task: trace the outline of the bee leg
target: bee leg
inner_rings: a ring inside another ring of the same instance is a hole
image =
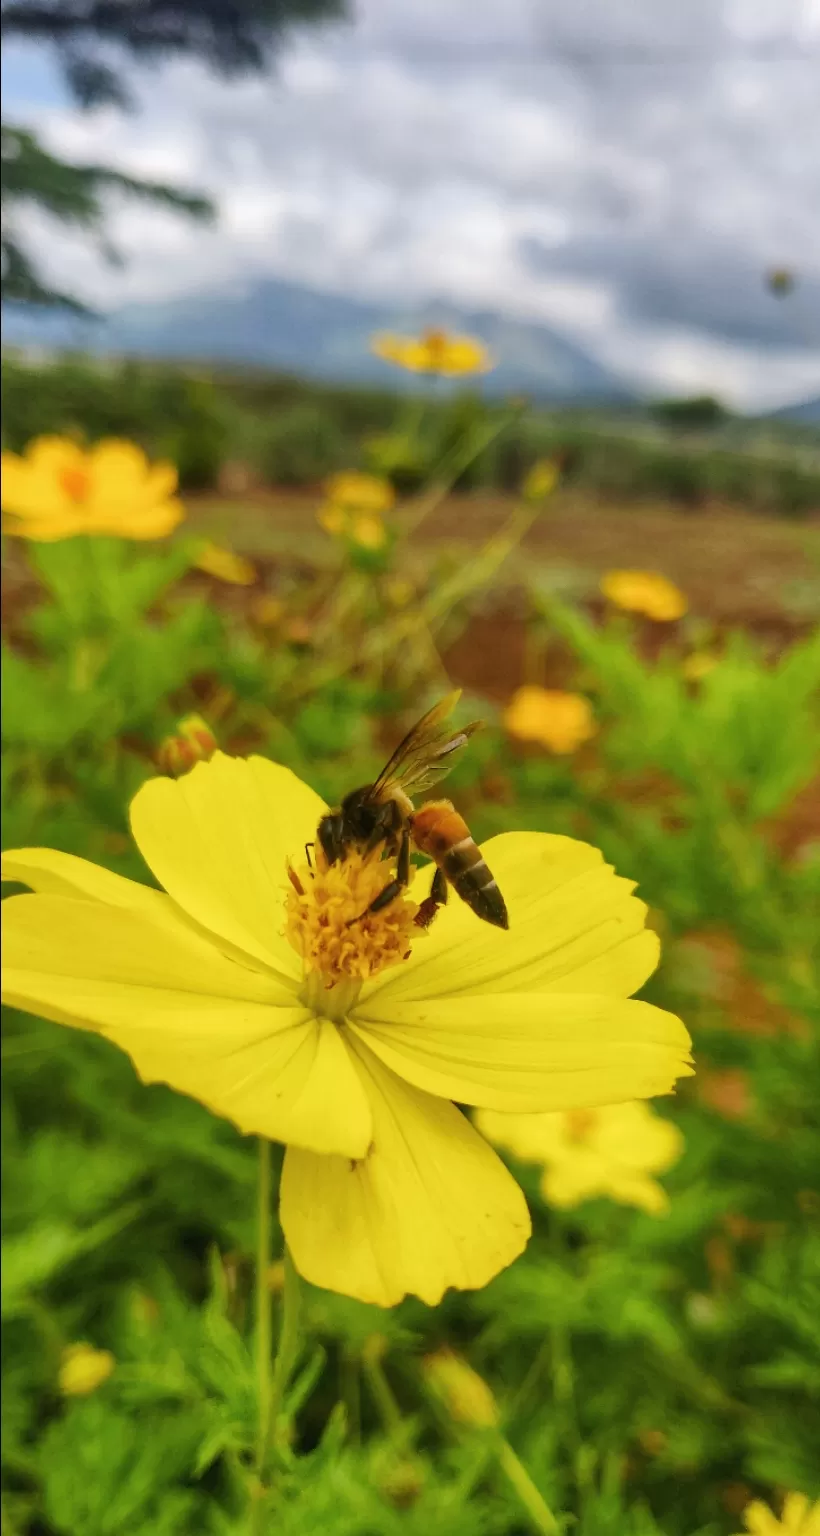
[[[305,846],[305,852],[308,868],[312,871],[313,868],[310,850],[314,848],[315,846],[314,842],[306,842]]]
[[[446,904],[448,896],[448,886],[446,878],[442,870],[437,868],[433,878],[430,895],[430,899],[438,905],[442,905]]]
[[[383,910],[399,896],[401,892],[408,885],[410,876],[410,832],[405,828],[402,833],[397,860],[396,877],[386,884],[360,916],[349,921],[346,926],[351,926],[366,916]]]
[[[380,844],[384,844],[388,852],[395,852],[397,834],[403,831],[401,814],[393,800],[383,803],[380,808],[376,822],[364,848],[365,857]]]
[[[441,870],[437,868],[432,881],[430,895],[421,902],[415,921],[415,925],[425,930],[429,928],[439,908],[447,902],[448,892],[448,886],[446,878]]]

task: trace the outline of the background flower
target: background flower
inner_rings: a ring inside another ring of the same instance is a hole
[[[600,591],[616,606],[626,611],[636,612],[660,622],[669,622],[681,618],[687,611],[688,603],[684,593],[660,573],[635,570],[611,570],[600,581]]]
[[[746,1530],[742,1536],[793,1536],[820,1536],[820,1500],[811,1505],[805,1494],[791,1492],[786,1495],[780,1520],[762,1501],[752,1501],[742,1513]]]
[[[588,699],[574,693],[545,689],[536,685],[525,685],[516,690],[504,713],[504,724],[509,734],[522,741],[535,742],[560,755],[571,753],[596,734],[598,729]]]
[[[371,350],[378,356],[412,372],[439,374],[445,376],[460,376],[489,371],[494,365],[488,350],[482,342],[474,337],[450,334],[442,330],[430,329],[417,338],[385,332],[376,334],[371,340]]]
[[[526,1161],[544,1164],[541,1191],[548,1204],[570,1208],[588,1198],[606,1196],[624,1204],[634,1205],[652,1214],[663,1214],[670,1205],[666,1193],[652,1176],[673,1166],[684,1149],[683,1137],[676,1126],[655,1114],[644,1102],[629,1103],[557,1113],[509,1115],[487,1110],[477,1112],[474,1122],[489,1139]]]
[[[9,519],[4,531],[30,540],[52,542],[80,534],[109,534],[130,539],[151,539],[167,536],[184,517],[184,509],[174,495],[177,485],[177,470],[166,461],[150,465],[141,447],[124,440],[104,439],[87,451],[68,438],[41,436],[28,445],[24,454],[2,453],[2,506]]]

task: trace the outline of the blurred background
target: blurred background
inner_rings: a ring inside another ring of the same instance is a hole
[[[145,878],[127,833],[127,804],[144,778],[185,771],[216,745],[285,761],[331,801],[374,776],[401,735],[438,696],[463,688],[463,718],[487,723],[447,784],[477,837],[526,827],[584,838],[635,882],[661,937],[663,963],[646,996],[683,1015],[695,1039],[697,1074],[654,1113],[679,1131],[678,1153],[650,1205],[628,1200],[613,1176],[587,1198],[563,1204],[542,1180],[543,1167],[510,1158],[532,1203],[535,1233],[525,1256],[481,1293],[389,1312],[308,1292],[305,1340],[288,1412],[293,1452],[262,1524],[278,1536],[516,1536],[549,1529],[539,1497],[579,1536],[733,1536],[761,1498],[776,1523],[787,1494],[820,1492],[820,1188],[817,932],[820,913],[820,9],[815,0],[3,0],[3,845],[57,847]],[[254,1151],[228,1124],[162,1087],[142,1088],[125,1057],[101,1040],[8,1012],[4,1023],[5,1315],[2,1536],[245,1536],[255,1424],[250,1299],[253,1249]],[[434,1393],[424,1364],[445,1346],[482,1379],[464,1397]],[[169,464],[159,502],[148,465]]]

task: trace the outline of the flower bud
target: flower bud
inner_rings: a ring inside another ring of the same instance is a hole
[[[525,477],[521,487],[521,494],[526,501],[539,501],[544,499],[552,493],[558,482],[560,470],[559,464],[555,460],[549,459],[541,459],[534,464]]]
[[[100,1350],[85,1342],[78,1342],[65,1347],[62,1352],[58,1375],[59,1388],[65,1396],[84,1396],[90,1394],[106,1381],[113,1371],[116,1363],[113,1354],[106,1350]]]
[[[208,724],[198,715],[192,714],[179,721],[175,732],[164,739],[157,750],[156,760],[161,772],[176,778],[189,771],[197,762],[209,760],[218,748],[218,743]]]
[[[446,1347],[423,1359],[422,1370],[425,1380],[442,1402],[454,1421],[479,1428],[497,1427],[499,1420],[498,1408],[490,1388],[468,1363]]]

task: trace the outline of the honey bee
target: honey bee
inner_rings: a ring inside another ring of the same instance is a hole
[[[481,920],[506,930],[510,924],[504,899],[463,818],[448,800],[426,802],[416,811],[412,800],[449,772],[455,757],[482,723],[478,720],[455,730],[447,721],[460,695],[459,689],[443,699],[422,717],[399,745],[374,783],[346,794],[339,807],[322,816],[315,836],[329,865],[342,860],[354,848],[365,854],[383,845],[384,855],[395,860],[395,873],[360,918],[385,909],[409,883],[411,844],[430,857],[436,865],[430,895],[422,904],[416,922],[427,927],[438,907],[447,901],[448,883]]]

